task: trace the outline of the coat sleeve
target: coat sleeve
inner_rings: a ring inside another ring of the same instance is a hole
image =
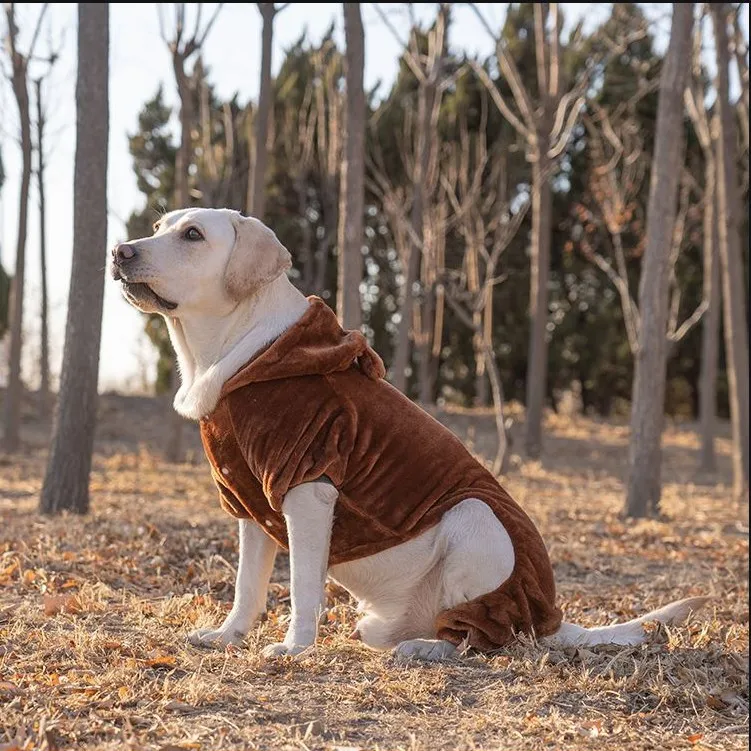
[[[255,396],[263,405],[263,409],[244,409],[241,404],[233,404],[231,411],[235,434],[249,468],[261,484],[264,495],[273,509],[280,513],[286,493],[298,485],[326,478],[339,490],[345,481],[349,457],[353,447],[354,432],[354,414],[349,404],[334,392],[323,377],[294,379],[296,384],[264,384]]]

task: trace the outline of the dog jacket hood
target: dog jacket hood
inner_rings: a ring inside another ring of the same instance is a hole
[[[333,311],[319,297],[309,297],[310,306],[301,319],[284,334],[227,381],[221,393],[226,394],[250,383],[290,378],[299,376],[326,375],[347,370],[356,363],[365,375],[373,379],[384,378],[385,369],[381,358],[368,344],[363,334],[358,331],[346,331],[342,330]]]
[[[329,566],[373,555],[417,536],[439,523],[445,513],[464,499],[477,498],[489,505],[512,539],[515,555],[514,573],[494,591],[439,613],[436,624],[437,637],[458,643],[465,638],[471,646],[486,650],[507,644],[515,632],[533,632],[540,637],[557,631],[562,615],[556,606],[553,573],[545,545],[531,520],[453,433],[384,380],[384,363],[359,332],[342,330],[333,311],[320,299],[313,296],[303,317],[237,372],[225,384],[215,410],[200,421],[202,439],[223,508],[237,518],[252,518],[284,549],[289,548],[282,506],[287,491],[303,483],[326,479],[339,490],[330,544]]]

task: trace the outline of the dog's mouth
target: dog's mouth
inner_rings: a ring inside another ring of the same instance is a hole
[[[130,282],[120,277],[123,292],[127,299],[137,307],[152,304],[156,304],[159,308],[170,311],[177,308],[177,303],[167,300],[156,293],[153,289],[143,282]]]

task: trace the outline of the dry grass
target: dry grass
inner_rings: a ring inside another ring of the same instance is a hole
[[[505,483],[540,525],[552,553],[567,619],[590,625],[631,617],[676,598],[707,593],[715,597],[710,608],[676,630],[656,629],[644,647],[554,651],[524,641],[491,656],[472,656],[440,665],[400,665],[347,639],[354,618],[345,594],[331,590],[331,610],[316,650],[297,658],[265,662],[259,656],[259,646],[281,638],[288,615],[288,593],[284,581],[286,556],[280,556],[270,595],[268,617],[238,650],[206,651],[187,646],[183,638],[194,626],[217,623],[230,606],[236,547],[235,525],[220,511],[204,463],[164,466],[147,446],[127,448],[138,437],[154,442],[159,429],[142,425],[148,414],[158,424],[160,411],[145,402],[128,406],[122,399],[105,409],[93,476],[93,513],[85,518],[42,519],[35,513],[44,461],[41,427],[25,454],[0,462],[0,749],[378,749],[392,751],[591,748],[605,749],[746,748],[748,736],[748,538],[733,525],[739,514],[729,501],[727,442],[717,478],[694,478],[695,439],[689,430],[671,427],[666,438],[665,519],[634,523],[619,519],[626,452],[626,427],[584,420],[549,420],[545,463],[518,463]],[[491,441],[487,416],[452,414],[445,419],[479,450]]]

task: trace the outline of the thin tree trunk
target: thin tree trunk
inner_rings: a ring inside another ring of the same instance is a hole
[[[702,347],[699,386],[699,408],[700,438],[699,471],[708,473],[716,471],[716,452],[715,448],[717,388],[721,304],[720,287],[721,281],[717,226],[715,219],[716,196],[715,167],[713,163],[708,163],[706,167],[704,216],[703,221],[703,268],[704,297],[708,302],[708,307],[704,315],[702,331]]]
[[[719,248],[722,265],[725,347],[733,440],[733,461],[734,491],[737,499],[745,504],[745,513],[748,514],[749,472],[749,394],[748,329],[745,305],[746,291],[739,228],[741,215],[735,154],[736,136],[734,114],[730,104],[728,79],[729,55],[727,28],[728,7],[726,3],[711,5],[717,61],[717,91],[719,114],[719,140],[716,159],[718,176],[717,183],[718,215],[723,221],[718,221]]]
[[[306,194],[306,176],[302,176],[294,182],[298,200],[298,220],[300,224],[302,239],[300,253],[302,260],[302,286],[306,295],[314,292],[315,270],[311,226],[306,214],[308,206],[308,198]]]
[[[74,246],[59,399],[50,453],[40,503],[40,512],[51,514],[65,509],[85,514],[89,507],[89,481],[97,414],[98,393],[97,389],[104,290],[104,256],[107,240],[107,169],[109,118],[108,107],[109,3],[78,3],[78,75],[76,91],[77,125],[74,188]]]
[[[35,82],[36,88],[37,112],[37,137],[38,163],[37,178],[39,194],[41,292],[40,327],[41,331],[40,374],[40,410],[44,416],[48,413],[50,405],[49,343],[48,324],[48,299],[46,249],[46,208],[44,171],[45,167],[44,148],[44,133],[45,121],[42,104],[41,89],[42,80],[38,78]]]
[[[525,453],[532,459],[540,457],[542,445],[542,427],[547,375],[547,350],[546,329],[548,313],[548,289],[552,224],[552,194],[549,164],[546,154],[547,150],[544,127],[538,136],[542,145],[533,166],[532,226],[530,256],[530,332],[526,389],[525,434]]]
[[[340,321],[345,329],[359,329],[362,321],[361,301],[359,289],[363,274],[363,258],[361,250],[363,241],[365,131],[366,105],[363,80],[364,70],[364,34],[359,3],[343,3],[346,45],[346,116],[345,147],[341,181],[341,206],[339,218],[339,250],[338,265],[337,310]]]
[[[410,251],[408,261],[401,315],[396,342],[393,375],[393,385],[405,394],[407,387],[407,375],[406,371],[411,359],[411,347],[410,334],[413,324],[414,307],[416,303],[415,291],[420,275],[422,249],[425,195],[424,194],[424,180],[429,168],[431,141],[430,122],[436,90],[435,84],[421,83],[418,95],[418,106],[416,154],[412,183],[413,198],[411,212],[411,225],[413,234],[419,241],[410,241]],[[425,348],[421,348],[420,355],[421,362],[430,357],[430,344]],[[422,329],[430,325],[428,321],[422,319]],[[424,395],[422,391],[423,378],[421,376],[421,402]],[[427,362],[418,366],[427,369]]]
[[[260,219],[264,218],[265,204],[265,188],[268,132],[271,104],[271,71],[274,16],[276,12],[274,3],[257,3],[262,19],[262,48],[259,97],[254,126],[254,136],[251,152],[253,158],[248,200],[248,213]]]
[[[180,103],[180,111],[179,116],[181,129],[180,140],[176,161],[174,209],[189,208],[190,202],[189,171],[192,155],[192,145],[191,130],[194,119],[194,108],[192,102],[193,93],[189,78],[185,70],[185,57],[176,50],[173,54],[173,65]],[[173,407],[174,396],[179,388],[179,375],[177,357],[173,352],[170,380],[170,397],[166,405],[169,432],[165,449],[165,459],[170,462],[179,462],[182,457],[182,450],[184,426],[184,419]]]
[[[420,251],[411,244],[406,265],[406,276],[404,286],[404,294],[400,312],[401,316],[396,337],[392,381],[394,386],[403,393],[407,394],[407,369],[410,363],[411,355],[411,347],[410,334],[413,317],[414,298],[413,289],[419,277]]]
[[[26,64],[14,62],[12,85],[19,112],[22,158],[22,172],[19,196],[19,213],[15,272],[13,280],[13,293],[11,297],[9,371],[4,420],[4,443],[6,451],[15,452],[20,446],[21,405],[23,394],[23,384],[21,378],[23,335],[23,312],[25,277],[25,259],[28,213],[29,192],[32,169],[32,154],[31,131]]]
[[[496,475],[504,473],[508,470],[509,448],[509,442],[505,426],[504,405],[502,386],[494,354],[490,346],[484,345],[485,362],[493,399],[495,421],[498,441],[496,455],[493,465],[493,471]]]
[[[667,331],[671,244],[677,210],[678,191],[683,153],[683,96],[691,64],[694,3],[674,4],[670,42],[661,73],[655,144],[647,216],[647,235],[639,288],[639,305],[641,320],[632,399],[628,490],[625,514],[632,517],[642,517],[658,513],[661,491],[661,437],[664,421],[664,404],[666,373]]]

